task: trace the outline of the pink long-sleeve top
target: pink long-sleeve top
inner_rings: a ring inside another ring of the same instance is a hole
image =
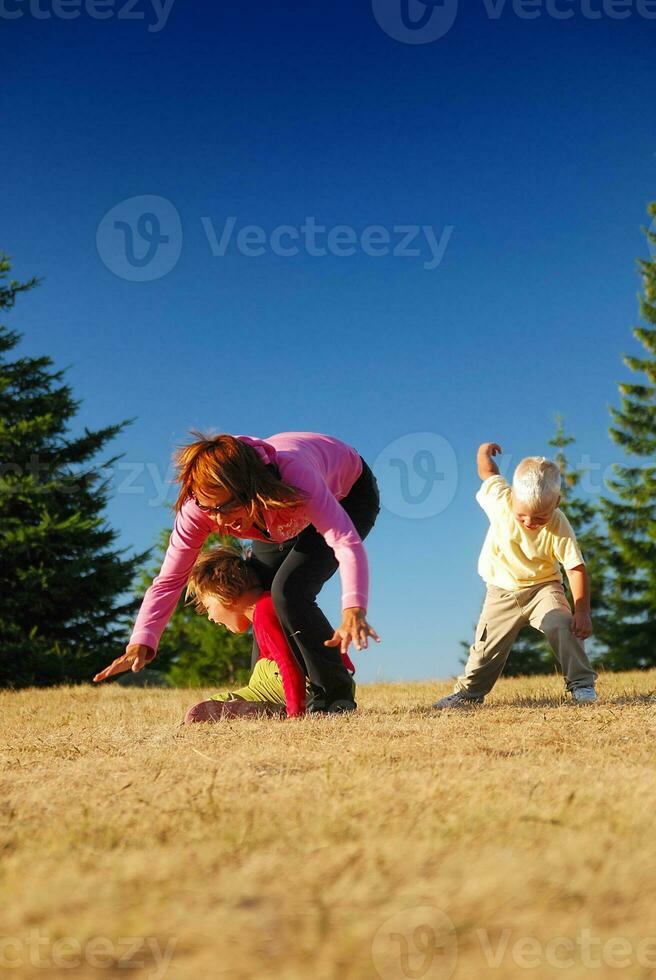
[[[305,491],[308,496],[300,507],[263,511],[268,537],[255,527],[241,527],[236,537],[283,542],[297,535],[311,523],[333,550],[338,561],[342,588],[342,608],[359,607],[366,609],[368,600],[368,562],[362,541],[349,516],[338,502],[346,496],[362,472],[362,460],[355,449],[330,436],[307,432],[289,432],[273,435],[264,440],[247,436],[236,437],[253,447],[265,463],[277,465],[282,481]],[[148,646],[156,650],[162,633],[171,616],[207,536],[216,530],[215,522],[189,498],[177,513],[169,543],[160,571],[145,594],[129,642]]]

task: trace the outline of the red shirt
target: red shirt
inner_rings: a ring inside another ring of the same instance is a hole
[[[255,605],[253,616],[253,630],[260,652],[260,659],[264,658],[275,662],[281,675],[288,717],[304,715],[306,703],[306,678],[290,646],[276,614],[270,592],[264,592]],[[351,673],[355,673],[355,668],[347,654],[341,654],[344,665]]]

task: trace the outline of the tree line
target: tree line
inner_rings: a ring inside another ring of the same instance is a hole
[[[81,405],[49,357],[18,356],[15,352],[22,334],[0,325],[0,687],[42,686],[85,681],[111,661],[125,642],[145,589],[158,571],[170,532],[163,530],[153,550],[131,555],[117,547],[118,533],[107,524],[105,512],[111,491],[107,474],[120,455],[98,461],[108,445],[133,419],[73,436],[70,427]],[[580,491],[586,471],[571,465],[567,450],[575,442],[559,417],[550,444],[563,475],[562,507],[577,532],[591,579],[595,633],[590,647],[595,664],[609,670],[644,669],[656,666],[656,232],[656,219],[644,229],[650,258],[640,259],[639,324],[632,331],[643,352],[623,357],[633,381],[618,383],[619,406],[611,408],[609,436],[620,447],[625,461],[614,465],[600,498],[589,498]],[[155,666],[175,685],[239,684],[247,675],[250,661],[250,638],[230,635],[197,615],[181,598],[161,641]],[[506,666],[506,674],[551,673],[554,667],[551,653],[538,632],[528,629],[521,634]],[[21,283],[10,278],[10,258],[0,253],[0,314],[12,310],[19,296],[40,284],[36,278]],[[649,217],[656,218],[656,201],[648,206]]]

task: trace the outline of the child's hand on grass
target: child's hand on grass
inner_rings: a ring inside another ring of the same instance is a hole
[[[130,670],[134,672],[138,672],[144,667],[146,663],[153,659],[155,655],[155,651],[148,646],[136,644],[129,644],[124,654],[116,659],[106,668],[94,676],[93,681],[100,682],[111,676]]]
[[[330,640],[324,641],[324,645],[331,647],[339,646],[342,654],[348,653],[349,646],[352,641],[358,651],[368,648],[368,636],[373,637],[376,641],[380,642],[379,636],[367,623],[364,610],[358,607],[352,607],[344,610],[342,624],[335,631],[333,636]]]
[[[571,626],[571,630],[579,639],[583,640],[589,637],[593,631],[590,613],[584,609],[575,609]]]

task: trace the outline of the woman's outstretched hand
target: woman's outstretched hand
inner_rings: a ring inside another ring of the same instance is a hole
[[[352,641],[358,651],[368,647],[368,636],[373,637],[378,643],[381,639],[366,620],[364,609],[357,607],[351,607],[343,610],[343,617],[341,625],[335,631],[333,636],[330,640],[324,641],[324,645],[331,647],[339,646],[341,654],[347,653]]]
[[[100,682],[111,676],[130,670],[137,672],[141,670],[147,662],[151,661],[155,656],[155,651],[148,646],[136,644],[128,644],[125,653],[121,656],[117,658],[106,668],[94,676],[93,681]]]

